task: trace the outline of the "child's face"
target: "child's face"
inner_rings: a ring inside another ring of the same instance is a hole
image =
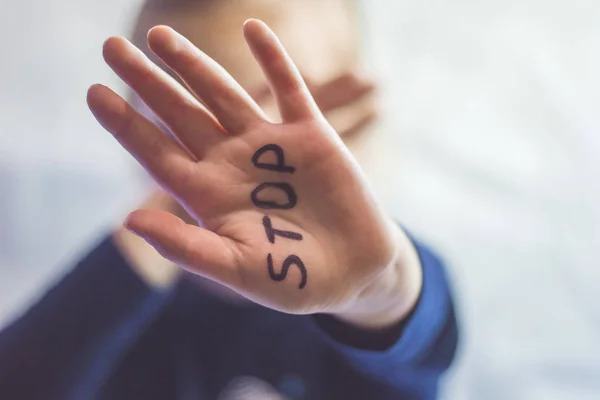
[[[316,84],[328,81],[345,72],[359,67],[359,53],[358,48],[359,34],[358,23],[351,0],[216,0],[205,6],[195,6],[175,11],[147,11],[143,13],[135,36],[143,38],[148,29],[155,25],[166,24],[180,32],[230,72],[233,76],[250,94],[263,88],[266,83],[265,79],[246,44],[242,34],[242,23],[249,18],[258,18],[266,22],[280,38],[301,72],[307,79]]]

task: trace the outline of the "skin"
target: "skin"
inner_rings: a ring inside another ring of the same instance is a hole
[[[283,124],[272,124],[264,111],[232,77],[190,43],[166,27],[154,28],[147,37],[151,49],[185,81],[209,110],[177,85],[123,38],[111,38],[105,44],[104,55],[107,62],[153,110],[190,151],[185,152],[106,87],[95,86],[90,89],[87,102],[97,118],[187,210],[204,228],[185,223],[174,215],[186,216],[165,196],[146,210],[132,213],[124,225],[134,233],[152,245],[167,259],[222,285],[255,302],[281,311],[300,314],[328,312],[347,322],[366,328],[384,328],[400,321],[414,306],[421,289],[421,269],[414,249],[402,231],[384,215],[370,192],[359,167],[307,91],[297,71],[271,32],[259,21],[251,21],[245,25],[244,36],[273,88]],[[279,240],[273,245],[267,241],[261,221],[266,210],[258,210],[248,199],[252,189],[273,175],[255,168],[249,162],[254,152],[264,143],[276,143],[286,150],[286,158],[299,172],[289,179],[303,202],[291,211],[268,211],[275,227],[301,233],[304,238],[302,242]],[[306,289],[298,290],[299,273],[293,267],[284,282],[273,282],[265,272],[267,253],[272,253],[278,267],[288,254],[298,254],[307,266],[309,279]],[[310,66],[304,66],[303,75],[313,82],[323,81],[344,73],[341,67],[321,65],[322,76],[312,75]],[[247,88],[262,87],[258,79],[245,78],[243,70],[236,78]]]
[[[349,142],[363,134],[377,115],[376,97],[374,93],[375,83],[360,73],[360,54],[356,44],[359,40],[357,15],[348,0],[308,0],[284,2],[276,0],[220,0],[216,2],[191,2],[185,7],[168,10],[147,5],[143,8],[133,29],[132,42],[160,66],[165,66],[148,47],[146,35],[149,29],[158,24],[166,24],[176,29],[230,72],[239,83],[252,94],[268,116],[273,120],[278,120],[279,113],[264,76],[254,59],[240,31],[240,27],[245,20],[253,16],[266,21],[280,37],[305,78],[317,103],[336,131]],[[114,232],[113,240],[135,271],[149,284],[157,288],[170,287],[179,276],[181,271],[176,265],[165,259],[143,240],[121,227]],[[159,189],[141,204],[141,208],[160,209],[171,212],[189,222],[193,221],[172,198]],[[146,117],[164,128],[164,125],[133,90],[128,97],[131,104]],[[242,299],[219,286],[204,282],[204,287],[231,301]],[[167,68],[167,72],[178,80],[177,75]],[[306,25],[311,27],[307,34]],[[328,23],[314,23],[320,20]]]

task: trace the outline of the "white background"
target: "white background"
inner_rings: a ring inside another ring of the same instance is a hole
[[[445,387],[448,399],[600,399],[600,109],[600,3],[596,0],[366,0],[376,65],[389,82],[386,88],[388,117],[382,133],[371,136],[368,143],[356,143],[357,154],[389,212],[438,249],[447,260],[454,283],[463,334],[460,354]],[[87,247],[119,221],[144,193],[145,179],[128,155],[95,123],[84,102],[87,87],[96,81],[121,86],[101,61],[101,42],[109,35],[123,33],[138,2],[75,0],[0,2],[0,173],[0,325],[7,323],[56,280]]]

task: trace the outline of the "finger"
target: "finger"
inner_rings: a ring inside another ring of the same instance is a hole
[[[374,82],[363,78],[358,77],[355,73],[346,73],[331,81],[315,87],[311,90],[314,98],[321,111],[324,113],[333,109],[344,106],[358,100],[362,97],[371,94],[374,90],[376,86]]]
[[[223,129],[216,120],[190,93],[165,72],[157,66],[141,51],[125,39],[118,37],[113,37],[106,41],[103,48],[103,55],[106,62],[140,97],[176,136],[186,148],[192,152],[196,157],[201,158],[207,149],[221,140],[225,140]]]
[[[90,109],[100,124],[115,137],[124,148],[137,159],[144,168],[163,186],[176,189],[177,184],[191,169],[195,164],[189,154],[161,131],[158,127],[135,111],[125,100],[108,88],[101,85],[94,85],[88,89],[87,102]]]
[[[256,103],[225,69],[197,48],[188,40],[167,26],[158,26],[149,31],[148,38],[149,47],[176,73],[213,113],[223,127],[232,133],[238,133],[264,119],[262,111]]]
[[[347,138],[358,133],[375,120],[379,114],[379,109],[378,105],[372,96],[363,96],[362,98],[350,104],[340,107],[335,108],[325,114],[328,121],[337,133],[343,138]]]
[[[345,139],[352,137],[360,132],[376,120],[378,115],[376,111],[372,110],[373,111],[360,115],[355,115],[353,120],[349,123],[341,128],[337,131],[339,135]]]
[[[259,63],[266,77],[277,100],[283,122],[290,122],[318,118],[321,114],[298,70],[276,36],[262,21],[251,19],[244,24],[244,32],[246,40],[256,59]]]
[[[191,271],[228,286],[235,286],[237,281],[236,264],[232,251],[231,245],[218,235],[210,231],[194,225],[187,224],[182,220],[169,212],[156,210],[139,210],[130,214],[125,223],[125,227],[134,233],[143,238],[151,245],[164,257],[177,264],[185,267]]]

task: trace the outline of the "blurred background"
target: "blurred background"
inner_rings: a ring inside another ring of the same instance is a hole
[[[446,399],[600,399],[600,134],[600,2],[594,0],[371,0],[364,3],[371,63],[385,81],[383,128],[367,142],[352,144],[388,211],[438,250],[449,262],[463,334],[459,357],[444,386]],[[0,69],[0,327],[7,324],[68,270],[77,257],[116,225],[147,193],[149,182],[127,153],[95,122],[84,101],[89,84],[100,82],[125,90],[101,59],[101,43],[110,35],[127,33],[140,1],[36,0],[27,2],[0,2],[0,52],[3,56]]]

